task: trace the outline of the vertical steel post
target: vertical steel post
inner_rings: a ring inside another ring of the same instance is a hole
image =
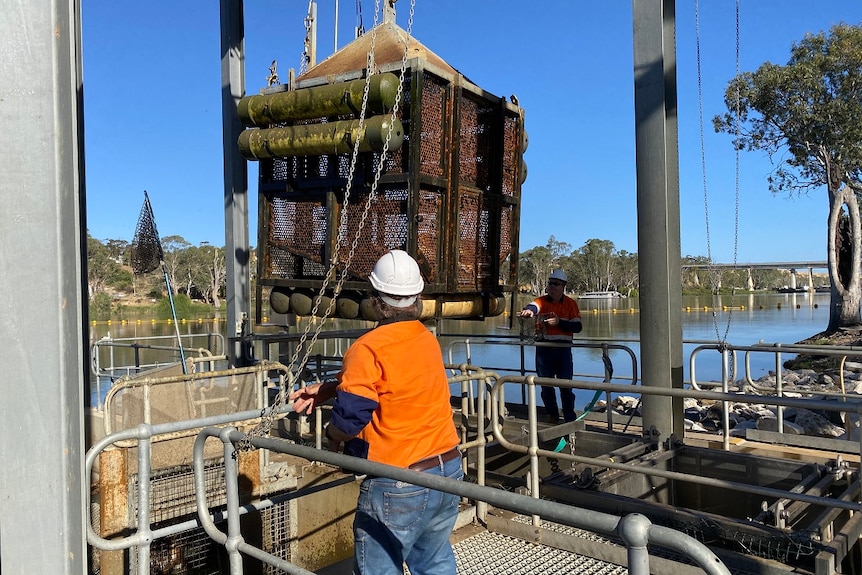
[[[250,317],[250,283],[249,262],[250,258],[248,212],[248,172],[246,160],[238,153],[237,140],[243,128],[237,112],[237,104],[245,93],[243,0],[220,0],[223,136],[225,229],[225,245],[227,300],[227,336],[229,344],[226,353],[232,365],[236,366],[241,355],[241,343],[242,317]]]
[[[0,307],[4,329],[0,330],[0,393],[4,410],[0,422],[0,534],[2,538],[0,561],[4,573],[80,574],[88,572],[85,533],[84,431],[84,409],[89,400],[89,375],[86,363],[88,336],[86,305],[86,235],[83,160],[83,93],[81,53],[81,2],[32,0],[7,5],[0,23],[0,130],[6,141],[0,166],[0,230],[2,273],[0,277]]]
[[[642,384],[651,386],[681,388],[683,380],[682,353],[680,242],[675,38],[675,15],[674,0],[633,0],[633,16],[637,186]],[[684,435],[682,400],[649,395],[643,398],[644,429],[657,433],[662,441],[673,434],[680,438]]]

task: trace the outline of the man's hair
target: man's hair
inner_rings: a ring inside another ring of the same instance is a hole
[[[378,322],[382,322],[391,323],[399,321],[406,321],[415,320],[420,317],[422,309],[422,301],[421,296],[416,296],[415,302],[410,306],[401,308],[392,306],[388,304],[380,298],[380,294],[376,290],[371,293],[371,303],[377,317]]]

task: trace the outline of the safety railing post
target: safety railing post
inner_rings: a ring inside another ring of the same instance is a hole
[[[227,538],[224,545],[228,553],[230,570],[230,575],[243,575],[242,558],[239,547],[243,540],[241,533],[239,503],[238,476],[238,456],[230,438],[230,433],[237,429],[229,426],[221,430],[219,437],[223,443],[224,453],[224,471],[227,521]]]
[[[781,359],[782,355],[780,350],[781,345],[780,343],[775,345],[778,350],[775,355],[775,375],[776,381],[775,386],[776,392],[776,396],[780,398],[783,396],[783,384],[782,363]],[[778,433],[784,433],[784,408],[780,404],[776,406],[777,426]]]
[[[729,404],[725,399],[722,403],[722,421],[723,449],[728,452],[730,448],[729,440],[730,436],[729,421]],[[725,394],[729,393],[728,353],[728,349],[725,344],[721,349],[722,367],[722,390]]]
[[[635,513],[621,517],[617,527],[617,532],[625,543],[627,549],[628,569],[629,575],[649,575],[649,555],[647,546],[649,539],[649,528],[651,524],[650,520],[643,515]]]

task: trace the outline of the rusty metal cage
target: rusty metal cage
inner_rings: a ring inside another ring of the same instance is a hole
[[[411,60],[402,80],[403,95],[398,114],[404,133],[402,144],[386,154],[375,196],[365,211],[382,153],[359,153],[346,208],[344,203],[351,158],[349,153],[306,155],[261,159],[259,168],[257,322],[261,322],[263,300],[280,291],[286,301],[298,290],[311,297],[320,289],[332,261],[347,262],[345,291],[360,299],[368,287],[366,280],[377,259],[390,249],[404,249],[419,262],[426,285],[423,297],[436,302],[432,315],[443,317],[446,298],[462,299],[472,294],[484,303],[455,311],[455,315],[497,315],[504,310],[498,299],[516,290],[521,183],[525,175],[523,156],[526,139],[521,108],[503,99],[489,94],[460,76],[430,66],[422,59]],[[344,116],[297,121],[292,124],[338,121]],[[301,77],[296,89],[302,89]]]

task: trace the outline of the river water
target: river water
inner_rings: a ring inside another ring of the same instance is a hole
[[[728,296],[686,296],[682,297],[683,358],[684,380],[690,382],[689,356],[701,345],[723,341],[733,346],[748,346],[759,343],[774,344],[792,344],[825,330],[829,316],[829,294],[784,294],[771,293]],[[482,321],[460,320],[442,320],[438,327],[445,360],[460,364],[467,360],[468,348],[471,363],[504,371],[534,370],[534,352],[531,346],[519,346],[519,325],[508,314]],[[597,344],[601,340],[630,348],[640,362],[640,317],[637,299],[621,298],[612,300],[579,300],[584,328],[577,341],[587,344]],[[174,346],[176,329],[172,323],[144,320],[100,322],[90,326],[91,342],[109,335],[113,338],[145,338],[157,335],[163,339],[149,342],[161,346]],[[576,347],[573,351],[576,377],[602,379],[604,372],[601,349]],[[720,381],[722,372],[721,356],[717,351],[705,350],[696,355],[695,369],[697,381]],[[225,321],[195,320],[179,323],[179,331],[184,337],[196,334],[225,334]],[[625,383],[633,372],[629,355],[625,351],[611,350],[608,355],[613,365],[615,383]],[[750,374],[755,379],[775,369],[775,356],[771,353],[750,353]],[[114,349],[116,364],[133,362],[132,350]],[[216,338],[200,335],[191,347],[217,347]],[[591,398],[592,392],[577,393],[579,408]],[[743,357],[740,353],[736,379],[742,376]],[[146,352],[139,351],[142,363],[147,363]],[[336,322],[335,328],[356,327]],[[104,396],[106,390],[103,382],[99,393]],[[102,366],[108,360],[103,351]]]

